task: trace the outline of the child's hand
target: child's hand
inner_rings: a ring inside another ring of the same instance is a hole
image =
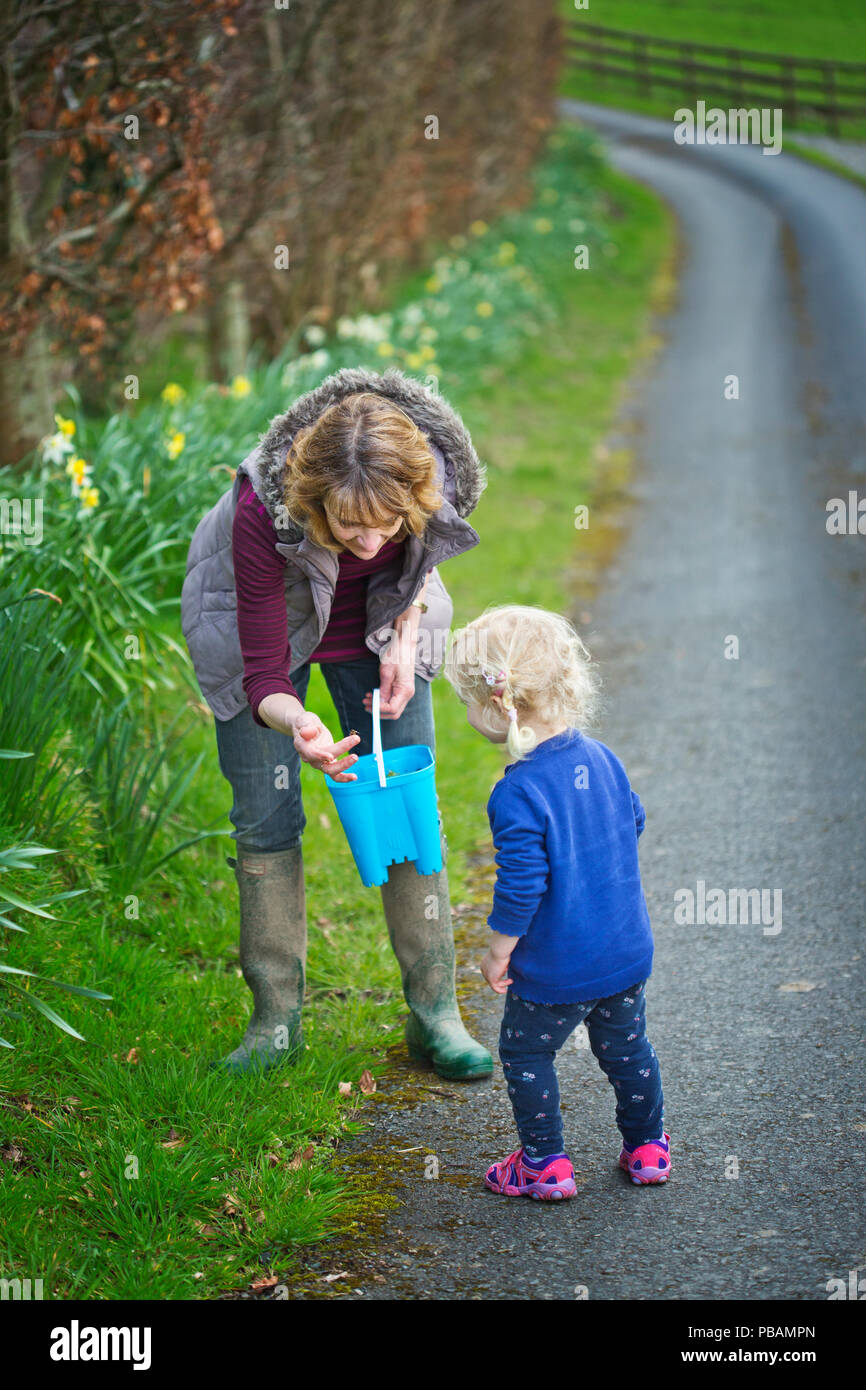
[[[506,978],[510,961],[510,956],[495,956],[492,951],[488,950],[482,959],[480,965],[481,973],[494,992],[504,994],[508,986],[513,983],[512,978]]]

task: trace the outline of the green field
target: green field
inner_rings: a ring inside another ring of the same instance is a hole
[[[560,0],[560,14],[573,25],[583,22],[660,38],[803,57],[866,63],[866,7],[857,0],[830,0],[817,6],[796,6],[784,0],[735,0],[724,6],[693,0],[593,0],[587,10],[575,10],[572,0]],[[584,100],[619,106],[659,116],[669,116],[679,103],[674,89],[667,89],[660,97],[643,98],[628,80],[617,77],[600,78],[588,72],[569,71],[565,65],[561,87],[564,94]],[[866,119],[846,125],[842,133],[852,139],[866,136]],[[825,128],[811,119],[802,121],[802,129],[816,131]],[[707,77],[706,101],[714,102],[711,79]]]

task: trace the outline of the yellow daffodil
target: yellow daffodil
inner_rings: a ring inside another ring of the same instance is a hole
[[[54,418],[60,433],[68,438],[72,437],[76,432],[76,425],[74,420],[65,418],[58,414],[54,414]]]
[[[174,431],[170,437],[166,445],[169,458],[173,460],[177,458],[183,450],[185,446],[185,436],[184,432]]]
[[[513,262],[517,250],[516,246],[513,242],[505,241],[500,244],[497,251],[496,259],[499,264],[507,265]]]
[[[419,350],[419,355],[423,361],[427,362],[435,359],[436,351],[430,344],[423,344]]]
[[[69,460],[66,466],[65,472],[73,479],[74,486],[78,488],[84,483],[88,470],[88,466],[85,460],[79,457],[76,457]]]
[[[491,316],[494,312],[494,306],[488,301],[481,301],[476,306],[476,313],[481,317],[486,318]]]
[[[441,282],[437,276],[430,276],[425,282],[425,289],[430,293],[437,293],[441,288]]]
[[[184,389],[178,383],[168,382],[161,392],[161,398],[171,405],[175,405],[185,397],[186,393]]]
[[[413,370],[416,370],[422,366],[424,359],[420,353],[414,352],[407,354],[407,359],[406,359],[408,367]]]
[[[553,226],[552,222],[546,218],[537,218],[534,223],[534,227],[537,232],[544,234],[548,233],[552,230]]]
[[[248,378],[238,374],[231,382],[230,389],[233,395],[237,397],[244,397],[251,392],[252,386]]]
[[[99,489],[93,487],[89,487],[82,490],[80,497],[81,505],[87,508],[95,508],[99,503]]]
[[[477,219],[470,224],[469,230],[471,234],[477,237],[483,236],[488,230],[488,224],[481,219]]]
[[[394,349],[392,344],[386,340],[378,344],[377,349],[378,356],[389,357],[394,355]]]

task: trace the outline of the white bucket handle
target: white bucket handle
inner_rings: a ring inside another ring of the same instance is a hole
[[[377,764],[380,788],[386,788],[387,784],[384,763],[381,734],[380,699],[380,687],[375,687],[372,693],[373,745],[373,750]]]

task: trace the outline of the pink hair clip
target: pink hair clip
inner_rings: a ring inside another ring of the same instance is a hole
[[[506,672],[501,668],[494,677],[484,672],[484,679],[489,686],[495,687],[492,691],[493,694],[503,695],[504,691],[504,687],[498,688],[498,682],[507,680]],[[504,695],[504,702],[507,708],[509,720],[513,722],[517,722],[517,712],[512,703],[510,695]]]

